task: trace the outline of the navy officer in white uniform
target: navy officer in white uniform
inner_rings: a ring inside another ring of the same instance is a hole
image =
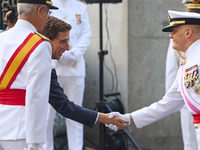
[[[141,128],[152,123],[161,119],[169,115],[178,111],[186,104],[187,108],[193,117],[193,122],[196,133],[198,145],[198,150],[200,150],[200,79],[199,75],[200,65],[200,58],[199,60],[200,52],[200,14],[188,12],[184,12],[172,11],[168,10],[170,25],[163,28],[163,32],[172,32],[170,36],[173,40],[173,47],[175,50],[184,52],[186,57],[182,65],[179,69],[175,80],[172,85],[163,98],[159,101],[152,104],[148,107],[145,107],[129,114],[122,115],[118,113],[112,113],[110,117],[115,116],[120,116],[125,119],[131,119],[131,123],[135,123],[137,128]]]
[[[185,58],[185,54],[183,52],[174,50],[172,46],[173,46],[173,39],[170,39],[170,43],[168,49],[166,61],[166,69],[165,84],[165,88],[166,92],[167,92],[173,83],[175,79],[179,68],[183,62]],[[180,111],[181,125],[183,142],[184,146],[184,150],[197,150],[198,145],[196,139],[196,133],[192,122],[193,118],[191,114],[188,110],[186,106],[186,104]],[[183,4],[185,5],[187,13],[188,12],[200,13],[200,1],[198,0],[183,0],[182,3]]]
[[[0,115],[0,144],[4,150],[43,150],[42,145],[45,141],[45,126],[46,128],[47,107],[49,96],[51,69],[51,47],[50,43],[35,33],[37,31],[42,32],[48,13],[49,9],[58,9],[57,7],[53,6],[51,0],[18,0],[17,9],[18,7],[18,20],[14,27],[0,34]]]

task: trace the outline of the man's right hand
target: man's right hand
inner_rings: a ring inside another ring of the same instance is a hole
[[[121,114],[118,112],[114,112],[110,113],[110,114],[109,118],[113,118],[115,116],[123,119],[129,122],[128,124],[125,125],[130,125],[131,123],[135,123],[134,122],[132,118],[131,114],[127,113],[128,114]],[[112,130],[117,131],[118,129],[119,128],[115,125],[111,124],[105,126],[109,128]]]
[[[117,129],[121,130],[122,129],[126,127],[126,124],[129,124],[129,121],[123,119],[116,116],[114,116],[111,118],[108,117],[112,114],[110,113],[106,114],[102,113],[99,113],[99,117],[97,121],[98,122],[103,123],[109,127],[109,126],[111,123],[114,127],[114,125],[116,126],[115,129],[114,129],[115,131],[117,126]]]

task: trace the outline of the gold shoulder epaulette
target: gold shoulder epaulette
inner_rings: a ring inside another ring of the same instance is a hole
[[[36,34],[45,40],[51,42],[51,40],[45,36],[38,32],[35,32],[35,34]]]

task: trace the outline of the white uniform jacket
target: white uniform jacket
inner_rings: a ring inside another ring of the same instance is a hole
[[[13,83],[10,89],[26,89],[25,102],[25,106],[4,105],[0,104],[0,140],[9,140],[26,139],[26,143],[43,143],[45,139],[45,133],[46,121],[47,115],[46,115],[49,96],[50,81],[51,69],[51,56],[52,52],[50,43],[44,40],[34,51],[29,58]],[[30,33],[35,33],[36,29],[33,25],[28,22],[24,20],[19,19],[14,27],[4,32],[0,33],[0,75],[1,75],[8,61],[14,52]]]
[[[184,81],[185,71],[187,69],[197,64],[198,66],[198,70],[200,70],[199,65],[200,67],[200,58],[199,60],[200,53],[199,48],[200,50],[200,40],[198,40],[192,44],[188,49],[185,54],[186,55],[187,63],[182,67],[182,65],[178,71],[177,76],[172,86],[161,100],[152,104],[148,107],[145,107],[141,109],[131,113],[134,121],[137,127],[137,128],[141,128],[152,123],[161,119],[167,116],[180,110],[183,106],[185,104],[191,113],[194,114],[198,113],[198,111],[196,112],[191,109],[189,105],[192,103],[194,105],[199,109],[200,107],[200,95],[197,94],[194,90],[194,86],[192,87],[186,88],[187,93],[184,93],[182,95],[181,88],[181,81]],[[192,102],[186,102],[184,98],[187,94],[191,96],[191,98]],[[199,88],[200,84],[198,84]]]
[[[51,15],[56,17],[64,21],[72,26],[72,28],[70,31],[70,44],[72,47],[72,49],[68,51],[65,51],[61,57],[60,60],[53,60],[53,65],[56,69],[58,76],[80,76],[85,77],[85,64],[84,55],[86,50],[90,43],[91,39],[91,33],[89,20],[87,10],[87,5],[84,3],[77,0],[52,0],[55,6],[59,7],[59,10],[55,11],[53,9]]]

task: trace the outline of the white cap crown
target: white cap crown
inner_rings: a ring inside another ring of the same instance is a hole
[[[172,27],[180,25],[184,25],[188,24],[193,25],[200,25],[200,14],[191,12],[182,12],[169,10],[168,13],[169,20],[170,24],[168,26],[164,27],[162,31],[165,32],[170,32],[172,31]]]

